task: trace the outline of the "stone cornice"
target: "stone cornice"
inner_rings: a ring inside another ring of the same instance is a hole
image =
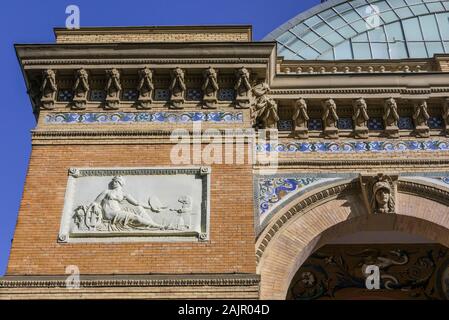
[[[138,276],[134,275],[112,276],[80,276],[80,287],[172,287],[199,286],[255,286],[259,284],[260,280],[260,276],[255,274],[215,274],[211,275],[144,275]],[[66,288],[66,276],[6,276],[0,279],[0,288]]]
[[[146,59],[142,58],[126,59],[69,59],[25,59],[21,61],[24,66],[63,65],[108,65],[104,68],[108,68],[112,65],[162,65],[166,64],[171,65],[175,64],[179,65],[202,64],[239,64],[237,65],[246,64],[266,64],[269,59],[253,58],[209,58],[169,59],[162,58],[156,59]]]
[[[198,59],[210,63],[214,61],[219,62],[242,64],[246,60],[267,63],[275,53],[275,43],[264,43],[248,42],[212,43],[128,43],[106,44],[45,44],[25,45],[19,44],[15,45],[17,55],[22,65],[37,64],[104,64],[113,62],[119,64],[129,64],[130,60],[140,64],[161,63],[181,63],[182,59],[186,63],[197,63]]]

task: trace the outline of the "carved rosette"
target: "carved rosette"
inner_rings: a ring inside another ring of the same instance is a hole
[[[243,109],[250,108],[251,104],[251,90],[250,77],[250,73],[244,66],[236,71],[236,82],[235,86],[236,94],[235,107],[239,109]]]
[[[413,120],[415,125],[415,132],[417,137],[421,137],[426,138],[430,136],[429,127],[427,122],[430,117],[428,111],[427,104],[425,100],[420,100],[414,103],[414,105]]]
[[[218,83],[217,74],[216,70],[210,67],[203,72],[203,77],[204,81],[202,86],[203,94],[203,108],[208,109],[216,109],[218,101],[217,95],[219,88]]]
[[[54,105],[56,97],[57,92],[56,77],[56,73],[52,69],[48,69],[43,71],[43,80],[41,86],[41,95],[40,104],[41,108],[46,110],[50,110],[54,109]]]
[[[399,117],[397,104],[394,98],[389,98],[384,101],[384,111],[383,118],[385,130],[385,133],[388,138],[399,138],[399,132],[398,123]]]
[[[292,118],[293,123],[292,130],[292,136],[301,139],[308,139],[308,122],[309,118],[307,108],[307,102],[301,98],[295,101],[294,110]]]
[[[84,69],[78,69],[75,74],[75,83],[73,89],[74,94],[72,106],[72,109],[78,110],[82,110],[86,108],[87,99],[88,91],[89,91],[88,72]]]
[[[355,138],[364,139],[368,138],[369,133],[367,125],[369,118],[367,111],[367,105],[365,99],[360,98],[353,101],[353,117],[352,117],[354,124],[354,134]]]
[[[120,71],[114,68],[106,71],[107,78],[106,93],[105,109],[110,110],[116,110],[119,108],[120,100],[120,94],[122,89],[120,81]]]
[[[137,101],[137,109],[151,109],[151,105],[153,101],[153,93],[154,89],[153,76],[153,71],[147,67],[146,67],[138,71],[139,81],[137,88],[139,93],[139,97]]]
[[[338,130],[337,123],[339,118],[336,111],[336,102],[332,99],[328,99],[323,101],[322,102],[322,112],[323,130],[325,138],[335,139],[338,138]]]
[[[257,128],[266,129],[270,129],[272,130],[277,129],[277,123],[279,120],[278,111],[278,107],[276,101],[268,96],[268,94],[270,89],[267,83],[261,83],[253,88],[253,93],[255,97],[255,101],[251,111],[251,116],[253,123]]]
[[[443,112],[442,119],[443,117],[445,127],[444,128],[446,135],[449,135],[449,98],[446,98],[444,102]]]
[[[371,174],[360,174],[360,182],[364,199],[367,209],[370,214],[379,214],[396,213],[396,202],[397,188],[398,174],[392,174],[380,173],[374,176]]]
[[[185,83],[185,73],[181,68],[177,67],[171,71],[171,81],[169,89],[171,94],[170,101],[170,109],[183,109],[183,105],[185,101],[186,84]]]

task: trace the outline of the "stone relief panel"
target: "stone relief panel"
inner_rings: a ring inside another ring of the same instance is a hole
[[[211,171],[208,166],[198,168],[98,168],[70,169],[59,237],[59,242],[138,241],[204,241],[209,239],[209,176]]]

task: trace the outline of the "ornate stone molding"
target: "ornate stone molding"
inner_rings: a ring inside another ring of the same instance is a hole
[[[260,275],[255,275],[237,274],[233,275],[225,274],[216,274],[208,276],[202,275],[181,275],[175,276],[171,275],[161,276],[139,276],[133,275],[111,276],[81,276],[80,283],[80,287],[84,287],[88,288],[93,287],[175,287],[198,286],[255,286],[259,284],[260,280]],[[34,276],[7,276],[0,279],[0,288],[66,288],[66,279],[58,276],[50,277]]]
[[[438,202],[447,206],[449,206],[449,191],[445,190],[432,186],[421,183],[410,181],[399,180],[397,187],[399,192],[410,194],[416,194],[421,196],[425,196],[425,197]]]
[[[362,166],[366,167],[377,166],[421,166],[426,167],[426,166],[449,165],[449,159],[405,159],[402,158],[398,159],[348,159],[342,160],[328,159],[324,160],[318,159],[305,160],[301,160],[279,159],[278,166],[285,167],[303,166],[307,167],[309,166],[326,167],[341,167]],[[262,167],[268,165],[258,164],[258,166]]]

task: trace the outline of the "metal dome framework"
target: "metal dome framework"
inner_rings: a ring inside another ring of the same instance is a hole
[[[385,59],[428,58],[436,54],[449,53],[449,0],[384,0],[380,1],[360,0],[330,0],[312,8],[290,20],[266,36],[263,40],[278,42],[278,54],[288,60],[310,60]]]

